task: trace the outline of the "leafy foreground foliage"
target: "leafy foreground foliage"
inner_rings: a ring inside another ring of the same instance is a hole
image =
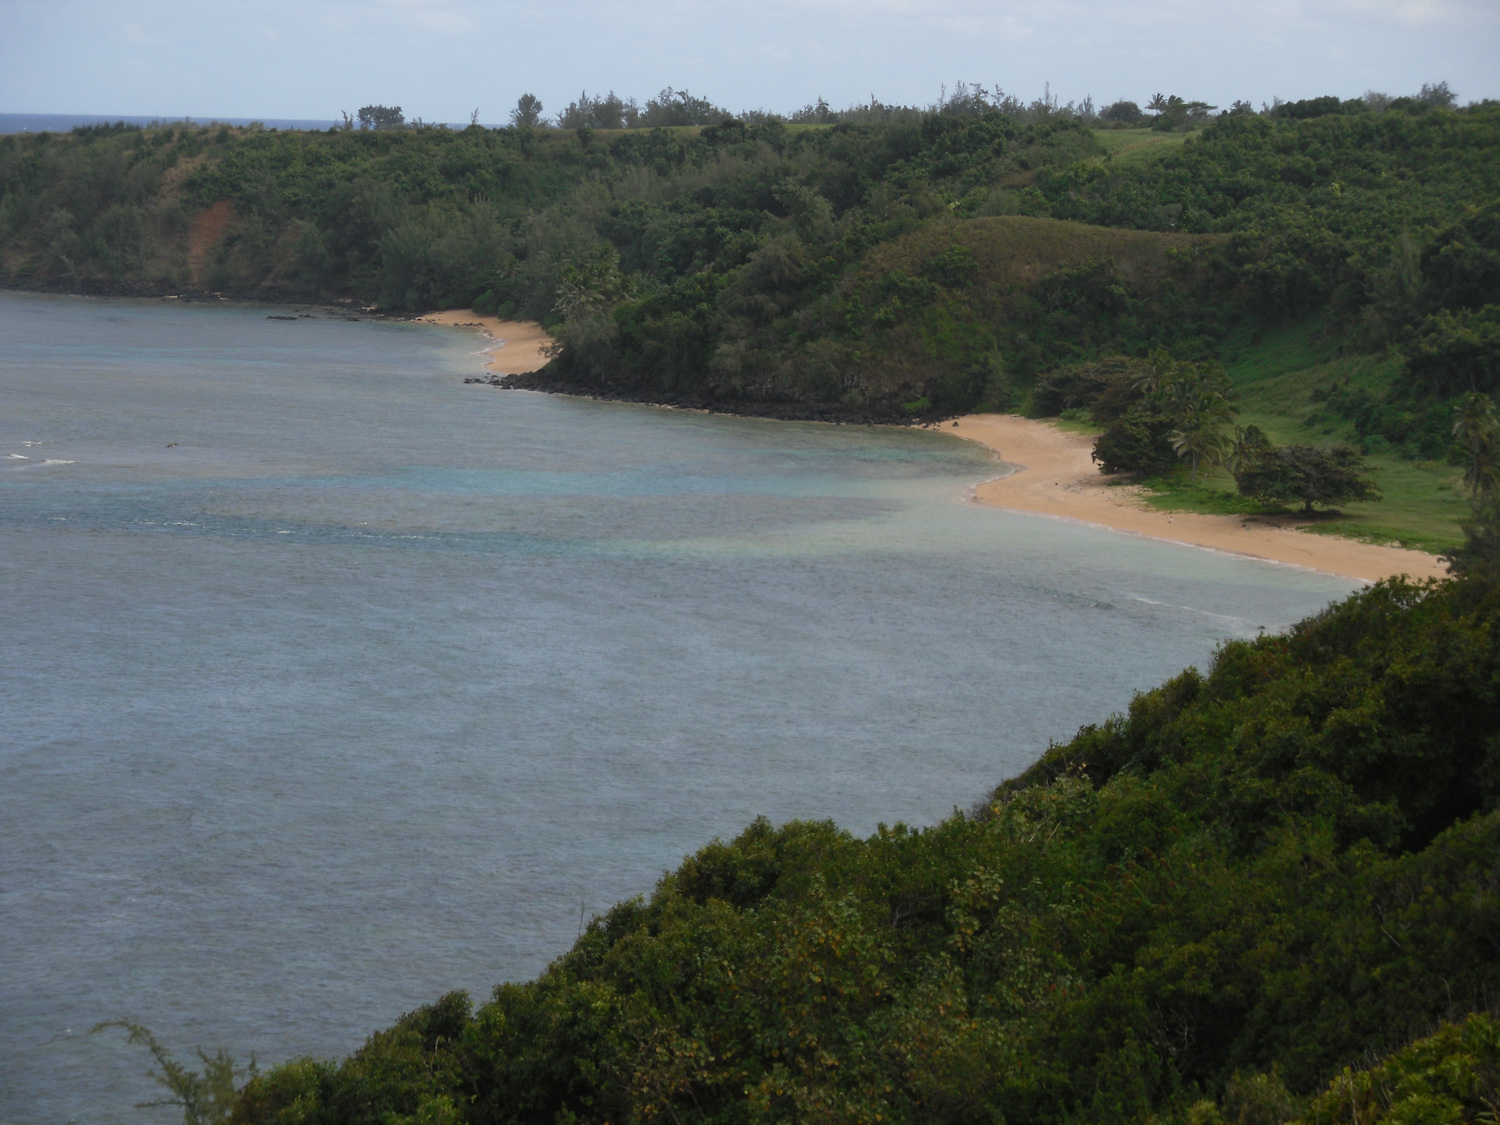
[[[1315,1100],[1306,1118],[1317,1125],[1358,1121],[1370,1125],[1456,1125],[1500,1120],[1500,1023],[1486,1013],[1476,1013],[1457,1026],[1445,1026],[1438,1033],[1399,1052],[1377,1066],[1357,1073],[1349,1069],[1331,1083],[1327,1092]]]
[[[535,982],[503,985],[477,1010],[458,992],[404,1017],[342,1063],[296,1060],[253,1078],[233,1115],[237,1123],[686,1121],[1143,1122],[1286,1121],[1493,1121],[1497,1027],[1484,1018],[1433,1031],[1500,998],[1500,591],[1470,583],[1390,582],[1372,588],[1278,636],[1224,644],[1206,676],[1191,670],[1133,701],[1128,714],[1084,729],[975,809],[927,829],[885,828],[861,841],[827,823],[754,824],[731,843],[714,842],[663,878],[650,899],[617,905]]]

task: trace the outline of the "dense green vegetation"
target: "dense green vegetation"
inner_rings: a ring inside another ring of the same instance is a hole
[[[502,985],[477,1009],[459,993],[405,1016],[342,1063],[297,1059],[250,1078],[232,1111],[235,1122],[891,1121],[944,1122],[1489,1121],[1500,1093],[1495,1022],[1483,1016],[1500,991],[1500,590],[1487,580],[1378,585],[1280,635],[1222,645],[1206,675],[1191,669],[1133,702],[1127,714],[1084,729],[972,810],[929,828],[888,827],[861,841],[827,823],[754,824],[731,843],[714,842],[664,877],[650,898],[618,904],[534,982]],[[214,1066],[184,1091],[202,1101],[230,1063],[205,1055]]]
[[[1321,99],[1217,114],[1175,95],[1101,109],[1016,98],[963,84],[926,111],[872,103],[836,112],[822,102],[782,119],[761,112],[732,116],[684,92],[668,90],[643,104],[584,94],[556,115],[572,128],[549,127],[536,99],[521,99],[514,128],[460,130],[404,124],[398,107],[365,106],[360,120],[377,127],[305,133],[167,126],[0,138],[0,279],[9,284],[91,291],[195,293],[351,302],[397,312],[448,306],[545,321],[559,335],[561,354],[526,386],[788,416],[894,421],[988,408],[1053,413],[1057,397],[1042,392],[1122,358],[1222,363],[1238,418],[1281,447],[1355,446],[1373,468],[1382,502],[1349,501],[1320,529],[1442,550],[1457,544],[1465,511],[1451,417],[1461,394],[1500,386],[1500,106],[1457,107],[1442,85],[1411,98]],[[1185,455],[1159,416],[1142,461],[1111,466],[1154,477],[1162,503],[1219,511],[1262,511],[1261,502],[1237,497],[1221,441],[1200,424]],[[1094,403],[1076,395],[1064,409],[1087,421]]]
[[[93,129],[0,139],[0,271],[12,284],[355,300],[394,311],[458,305],[549,322],[565,345],[544,381],[600,393],[757,409],[769,403],[814,415],[888,418],[1025,404],[1036,377],[1069,365],[1166,346],[1183,359],[1223,358],[1237,332],[1253,338],[1316,314],[1331,353],[1401,351],[1403,366],[1389,387],[1328,386],[1322,409],[1397,451],[1441,459],[1448,445],[1428,406],[1495,378],[1499,107],[1450,108],[1446,90],[1387,104],[1320,99],[1255,114],[1242,104],[1214,119],[1198,104],[1170,96],[1104,110],[1016,100],[963,85],[932,110],[807,107],[798,126],[761,113],[729,118],[702,100],[668,90],[631,116],[621,99],[583,96],[560,114],[578,128],[385,127],[312,134],[186,127]],[[713,125],[608,130],[582,122],[640,124],[672,114]],[[366,106],[365,117],[399,123],[399,109]]]

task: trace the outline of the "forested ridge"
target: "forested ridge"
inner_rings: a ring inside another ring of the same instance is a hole
[[[926,113],[872,105],[840,114],[809,106],[802,125],[755,114],[694,128],[391,127],[312,133],[167,125],[0,138],[0,272],[9,285],[100,292],[193,293],[354,302],[396,312],[455,306],[544,321],[557,332],[563,351],[533,384],[625,397],[817,416],[881,419],[1028,406],[1037,377],[1111,355],[1143,356],[1164,347],[1181,360],[1218,359],[1235,330],[1257,333],[1315,315],[1341,353],[1400,351],[1408,381],[1388,394],[1332,396],[1335,411],[1397,444],[1435,431],[1417,418],[1426,404],[1495,382],[1500,106],[1453,107],[1451,96],[1346,102],[1330,99],[1208,116],[1201,104],[1163,98],[1148,138],[1182,140],[1140,153],[1115,148],[1109,115],[1025,107],[963,87]],[[714,116],[712,106],[665,92],[659,111]],[[561,120],[614,119],[585,95]]]
[[[227,1118],[248,1125],[378,1122],[970,1122],[1345,1123],[1492,1122],[1500,1099],[1500,591],[1492,577],[1423,584],[1384,582],[1279,635],[1223,644],[1205,674],[1192,669],[1135,699],[1127,713],[1084,728],[970,810],[929,828],[885,827],[861,840],[828,823],[753,824],[732,842],[713,842],[664,877],[649,897],[614,906],[534,982],[501,984],[479,1007],[457,992],[403,1017],[342,1062],[294,1060],[239,1082],[226,1056],[205,1056],[220,1083],[168,1082],[199,1122]]]

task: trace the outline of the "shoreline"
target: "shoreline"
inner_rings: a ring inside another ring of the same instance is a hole
[[[1091,523],[1126,533],[1309,569],[1368,582],[1403,574],[1414,578],[1447,577],[1447,569],[1436,556],[1412,549],[1375,545],[1296,529],[1296,517],[1220,515],[1155,510],[1140,503],[1138,487],[1108,483],[1091,460],[1092,441],[1084,435],[1066,432],[1046,422],[1009,415],[967,415],[941,425],[940,431],[984,446],[1016,468],[1011,474],[976,485],[971,494],[977,503],[1013,511]]]
[[[1049,423],[1013,415],[965,415],[939,423],[911,423],[984,446],[1016,469],[1008,475],[975,484],[969,493],[976,503],[1018,512],[1089,523],[1123,533],[1287,565],[1367,582],[1404,574],[1417,579],[1447,577],[1447,570],[1437,557],[1418,550],[1378,545],[1298,530],[1298,517],[1241,516],[1159,511],[1142,504],[1137,486],[1113,484],[1099,473],[1091,457],[1092,441],[1084,435],[1066,432]],[[535,322],[502,321],[463,310],[448,310],[414,318],[415,322],[475,330],[488,339],[498,341],[486,366],[494,376],[525,375],[545,365],[552,337]],[[669,408],[710,409],[693,401],[645,403]],[[568,388],[526,387],[563,395],[581,393]],[[843,420],[802,417],[796,420],[839,422]],[[766,416],[747,410],[744,416]],[[498,379],[478,381],[502,385]]]
[[[546,364],[550,358],[547,353],[553,342],[551,335],[536,322],[504,321],[496,317],[478,315],[469,310],[446,310],[412,318],[413,322],[449,327],[474,329],[494,344],[487,350],[491,357],[485,366],[487,371],[500,376],[531,374]]]

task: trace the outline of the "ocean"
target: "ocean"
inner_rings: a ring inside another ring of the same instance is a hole
[[[884,823],[930,824],[971,805],[1084,723],[1099,722],[1189,663],[1204,668],[1221,641],[1282,628],[1355,589],[1353,581],[971,503],[967,490],[1007,470],[986,451],[935,431],[772,422],[466,386],[483,362],[478,336],[449,329],[256,307],[36,296],[0,293],[0,578],[0,1121],[170,1122],[181,1113],[132,1107],[154,1097],[147,1053],[94,1023],[138,1019],[181,1056],[225,1046],[241,1060],[343,1055],[401,1013],[458,987],[483,999],[497,982],[530,978],[570,945],[586,918],[636,894],[713,837],[730,838],[756,817],[831,819],[857,835]]]

